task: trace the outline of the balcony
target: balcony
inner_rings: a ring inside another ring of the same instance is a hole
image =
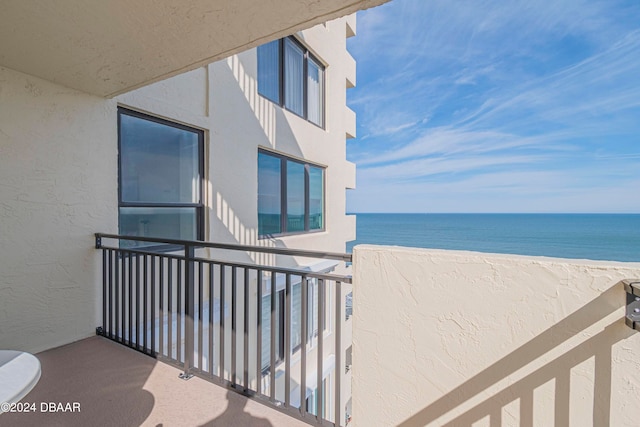
[[[317,257],[341,262],[350,260],[348,255],[184,241],[155,241],[169,245],[164,251],[139,245],[140,239],[98,234],[96,246],[102,252],[103,305],[101,335],[38,354],[44,372],[40,383],[22,402],[81,403],[81,413],[3,414],[2,421],[31,424],[194,425],[237,425],[446,426],[567,425],[634,426],[640,414],[636,401],[640,380],[640,336],[625,323],[625,308],[631,300],[624,279],[640,278],[640,263],[603,262],[357,245],[353,255],[353,288],[350,277],[303,267],[279,267],[283,259],[307,260]],[[252,256],[262,262],[247,262]]]

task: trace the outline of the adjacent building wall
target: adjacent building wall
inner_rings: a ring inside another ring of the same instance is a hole
[[[347,19],[352,26],[353,17],[337,19],[296,34],[297,38],[327,65],[325,73],[325,95],[326,129],[321,128],[263,98],[257,91],[257,55],[254,49],[159,83],[119,96],[117,100],[119,105],[206,130],[206,204],[208,208],[207,240],[218,242],[307,248],[344,253],[346,241],[355,239],[355,220],[346,214],[346,188],[355,186],[355,166],[346,160],[346,129],[353,125],[346,113],[346,86],[352,72],[346,59],[351,57],[346,50]],[[263,239],[258,239],[257,194],[257,160],[259,147],[268,148],[283,154],[326,166],[326,231]]]
[[[640,279],[640,264],[570,260],[391,247],[357,246],[354,250],[353,402],[353,419],[356,426],[576,426],[637,426],[640,413],[638,398],[640,387],[640,335],[623,324],[626,293],[619,281],[626,278]]]

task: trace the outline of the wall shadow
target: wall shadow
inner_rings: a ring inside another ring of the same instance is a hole
[[[203,427],[261,427],[273,427],[273,424],[267,419],[253,416],[244,410],[249,400],[248,398],[232,391],[228,389],[226,397],[228,402],[227,407],[223,414],[200,426]]]
[[[208,184],[208,196],[211,210],[210,214],[211,228],[208,240],[219,242],[266,247],[287,247],[281,238],[259,238],[257,219],[257,161],[258,147],[268,147],[298,158],[306,157],[298,140],[300,136],[296,135],[282,108],[258,94],[256,77],[245,68],[245,62],[252,63],[247,53],[233,56],[213,64],[210,69],[216,80],[216,85],[212,90],[212,114],[223,117],[232,111],[234,116],[243,117],[242,129],[233,126],[232,118],[224,119],[221,127],[216,130],[216,135],[211,137],[210,180]],[[282,261],[291,261],[260,252],[248,252],[243,255],[231,254],[231,260],[273,266]],[[238,168],[230,165],[246,162],[248,158],[255,158],[255,169]],[[222,164],[216,162],[216,150],[225,150],[225,157],[229,162]],[[225,88],[224,97],[214,91],[217,86]],[[255,179],[246,180],[246,174],[255,170]],[[229,256],[229,252],[212,252],[213,256]],[[254,194],[256,205],[246,199],[248,194]],[[216,178],[232,184],[221,186],[216,183]],[[227,146],[231,140],[237,146],[231,152]],[[235,156],[237,160],[229,160]]]
[[[445,425],[449,427],[470,425],[489,416],[489,426],[494,427],[503,426],[502,409],[507,405],[519,399],[520,427],[534,427],[533,390],[550,381],[555,379],[555,410],[554,417],[556,427],[569,425],[569,403],[571,395],[570,376],[572,368],[593,357],[595,361],[595,377],[592,420],[594,426],[609,426],[611,410],[611,389],[612,345],[631,336],[634,332],[623,324],[625,320],[621,319],[608,325],[600,332],[569,350],[550,362],[456,417]],[[400,427],[414,427],[427,425],[467,402],[489,388],[596,323],[620,308],[623,301],[624,292],[622,284],[618,283],[584,306],[462,384],[399,424]]]
[[[155,404],[155,397],[148,391],[143,389],[157,362],[152,358],[138,354],[126,347],[99,337],[94,337],[45,351],[36,355],[41,364],[41,377],[34,389],[20,402],[36,404],[35,412],[0,414],[0,425],[15,426],[56,426],[75,427],[118,425],[142,425],[151,413]],[[79,403],[81,411],[69,412],[51,411],[47,406],[49,402],[67,404]]]

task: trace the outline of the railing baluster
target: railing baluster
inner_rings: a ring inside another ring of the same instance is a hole
[[[176,342],[176,359],[178,363],[183,362],[182,357],[182,337],[183,317],[182,294],[182,259],[177,259],[177,273],[176,278],[177,288],[176,303],[177,329],[176,333],[177,337]]]
[[[323,347],[324,343],[324,329],[325,307],[325,288],[323,279],[318,279],[318,330],[319,328],[318,336],[317,363],[316,412],[316,418],[318,423],[322,423],[324,409],[323,388],[323,367],[324,351]]]
[[[146,253],[143,257],[143,305],[143,320],[141,324],[142,331],[143,337],[143,351],[147,352],[148,349],[147,344],[147,330],[148,308],[148,283],[147,257]]]
[[[113,312],[114,308],[113,301],[113,257],[114,255],[113,250],[109,250],[108,272],[109,280],[109,299],[108,322],[108,335],[110,339],[113,339]]]
[[[184,281],[184,326],[185,330],[184,335],[184,372],[181,378],[188,379],[192,376],[191,370],[194,365],[194,341],[195,335],[194,324],[195,280],[194,247],[189,245],[185,245],[184,252],[185,252]]]
[[[135,316],[134,320],[135,332],[135,348],[140,351],[140,307],[140,255],[135,255],[136,262],[135,279],[136,284],[135,293],[135,297],[132,301],[132,303],[135,303]]]
[[[341,386],[341,376],[344,371],[342,365],[342,356],[343,352],[341,340],[342,332],[341,326],[344,319],[342,312],[342,306],[344,302],[341,289],[341,282],[337,281],[335,283],[335,298],[336,302],[335,309],[335,323],[334,327],[335,333],[335,396],[335,426],[340,427],[342,423]]]
[[[158,345],[159,352],[158,352],[161,356],[165,356],[165,342],[164,337],[165,319],[164,296],[164,257],[160,256],[158,262],[159,260],[159,294],[158,298],[159,310],[159,347]]]
[[[102,279],[103,301],[102,324],[103,331],[102,334],[106,334],[109,329],[107,325],[107,287],[108,289],[107,280],[107,251],[103,249],[102,252]]]
[[[214,356],[214,330],[213,332],[214,324],[214,275],[215,271],[213,263],[208,263],[209,267],[209,317],[208,352],[208,362],[209,372],[211,376],[214,376],[213,364]]]
[[[249,389],[249,341],[249,273],[249,269],[245,267],[244,272],[244,310],[243,327],[244,331],[243,354],[244,354],[243,361],[243,386],[245,390]]]
[[[306,415],[306,385],[307,351],[307,340],[308,336],[307,327],[308,305],[307,288],[307,278],[302,275],[300,284],[301,288],[301,364],[300,389],[300,412],[303,417]]]
[[[284,403],[286,407],[290,406],[291,370],[291,332],[292,334],[291,325],[292,316],[291,291],[291,278],[290,274],[286,274],[285,289],[285,356],[285,399]]]
[[[173,359],[173,304],[173,259],[168,258],[168,276],[167,291],[168,306],[167,304],[168,312],[168,322],[167,345],[167,351],[169,359]]]
[[[198,357],[198,369],[204,372],[204,368],[203,339],[203,329],[204,325],[203,318],[203,301],[204,297],[203,284],[203,263],[198,261]]]
[[[118,339],[120,327],[120,300],[119,302],[120,294],[120,263],[118,259],[119,257],[119,251],[116,250],[114,254],[115,268],[115,306],[115,328],[114,333],[116,340]]]
[[[121,297],[121,335],[122,343],[126,345],[126,336],[127,328],[126,324],[127,308],[127,276],[128,256],[126,252],[122,252],[122,263],[121,270],[122,274],[121,281],[122,290]]]
[[[150,354],[155,356],[156,352],[156,328],[155,330],[156,322],[156,313],[155,309],[156,305],[155,278],[155,263],[156,257],[152,255],[150,259],[151,266],[150,285],[150,295],[151,299],[150,314],[150,319],[151,323],[150,330],[151,335],[150,338]]]
[[[220,308],[219,312],[220,320],[219,324],[220,352],[219,362],[220,368],[220,379],[223,380],[225,379],[225,375],[224,371],[225,367],[225,321],[225,304],[226,306],[225,297],[226,280],[225,275],[225,264],[219,264],[220,272]]]
[[[237,382],[236,371],[236,361],[237,352],[236,354],[237,339],[236,335],[237,319],[236,320],[237,314],[237,268],[232,265],[231,294],[231,378],[232,386],[236,386]]]
[[[128,338],[129,346],[132,347],[133,345],[132,335],[133,321],[132,322],[133,314],[133,304],[132,300],[133,296],[133,276],[132,265],[133,263],[132,258],[133,254],[129,251],[128,256],[127,270],[128,282],[128,301],[127,299],[128,306],[128,324],[127,322],[128,330]]]
[[[272,269],[271,274],[271,304],[270,327],[270,400],[275,403],[276,399],[275,372],[275,364],[276,360],[275,357],[276,347],[278,344],[276,341],[276,299],[277,289],[276,274]]]
[[[261,269],[257,269],[257,311],[256,344],[257,349],[256,354],[256,391],[258,395],[262,395],[262,319],[262,275],[263,273]]]

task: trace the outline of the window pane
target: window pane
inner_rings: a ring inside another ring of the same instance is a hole
[[[305,231],[305,226],[304,222],[305,216],[305,168],[303,164],[291,161],[287,161],[287,232]]]
[[[324,184],[323,169],[321,168],[310,166],[309,169],[309,229],[324,229],[324,220],[323,216],[324,208]]]
[[[120,118],[121,193],[123,202],[172,203],[199,203],[200,186],[199,155],[199,133],[174,127],[121,113]]]
[[[276,40],[261,46],[257,47],[258,73],[258,93],[277,103],[280,103],[279,88],[280,62],[279,50],[280,42]]]
[[[279,158],[262,153],[258,153],[258,219],[259,235],[275,234],[281,232],[281,162]]]
[[[303,115],[303,66],[304,54],[302,49],[289,39],[285,39],[285,107],[299,115]]]
[[[320,65],[310,58],[308,62],[307,85],[307,112],[308,120],[322,127],[323,109],[323,71]]]
[[[197,240],[197,208],[183,207],[179,208],[151,207],[122,207],[119,211],[119,234],[123,235],[132,236],[160,237],[170,239]],[[135,242],[126,242],[127,245],[134,246],[144,246],[155,245],[155,243]]]

